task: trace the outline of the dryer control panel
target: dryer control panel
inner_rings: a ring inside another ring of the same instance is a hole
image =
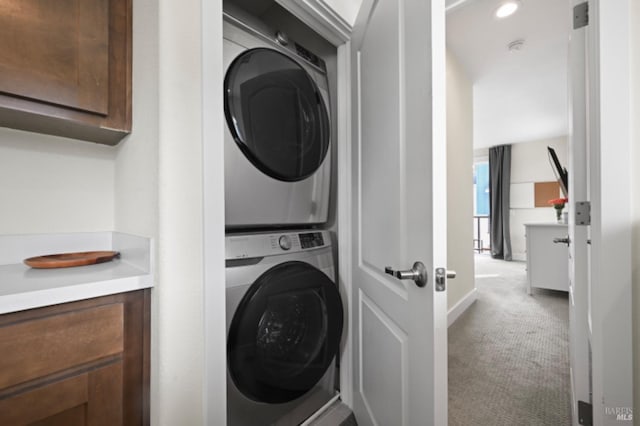
[[[330,237],[328,231],[322,231],[310,230],[306,231],[285,232],[272,234],[250,234],[229,235],[225,238],[226,246],[226,259],[243,259],[261,257],[286,253],[293,253],[327,247],[331,246]]]

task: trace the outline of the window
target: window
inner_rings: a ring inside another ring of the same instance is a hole
[[[479,162],[474,164],[474,216],[489,216],[489,166],[488,162]]]

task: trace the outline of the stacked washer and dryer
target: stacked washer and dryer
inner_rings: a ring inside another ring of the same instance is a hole
[[[335,365],[343,327],[343,308],[336,282],[331,239],[328,231],[319,229],[327,220],[329,207],[331,164],[330,146],[329,91],[324,60],[284,34],[225,10],[223,30],[225,78],[224,91],[227,128],[225,133],[226,293],[227,302],[228,424],[232,426],[275,425],[298,425],[335,398],[337,386]]]

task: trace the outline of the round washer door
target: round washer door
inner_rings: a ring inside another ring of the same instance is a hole
[[[238,147],[257,169],[275,179],[290,182],[302,180],[313,174],[321,165],[329,149],[330,137],[330,127],[326,107],[318,87],[303,67],[291,58],[275,50],[264,48],[246,50],[236,58],[229,67],[225,77],[225,114],[228,126]]]
[[[298,398],[314,387],[324,374],[338,352],[343,324],[343,313],[341,299],[336,285],[322,272],[309,264],[295,261],[279,264],[262,274],[250,287],[238,306],[229,329],[227,351],[229,373],[239,391],[247,397],[255,401],[269,403],[284,403]]]

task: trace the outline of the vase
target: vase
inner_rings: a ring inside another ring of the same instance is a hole
[[[561,224],[563,223],[562,214],[562,208],[555,208],[556,216],[557,223]]]

